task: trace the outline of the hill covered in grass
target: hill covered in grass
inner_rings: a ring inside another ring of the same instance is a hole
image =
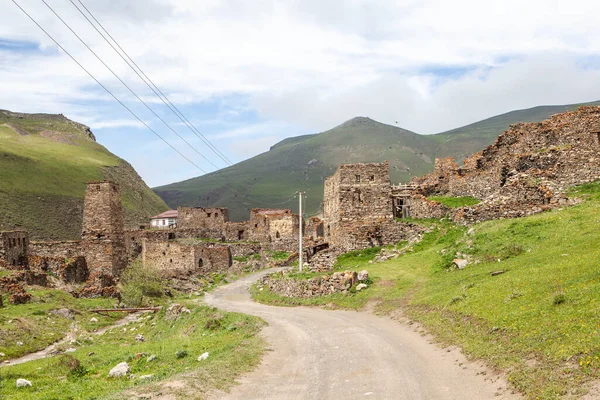
[[[319,213],[323,194],[323,180],[334,172],[338,165],[348,163],[389,161],[392,182],[404,182],[432,171],[434,158],[452,156],[459,161],[490,144],[513,123],[541,121],[554,114],[577,108],[579,104],[559,106],[545,106],[510,112],[459,128],[434,135],[422,135],[363,117],[357,117],[325,132],[286,139],[275,145],[269,151],[224,169],[199,177],[155,188],[155,192],[172,208],[182,205],[193,206],[223,206],[229,208],[230,217],[234,220],[247,219],[251,208],[258,207],[290,208],[297,211],[297,202],[293,197],[296,191],[301,190],[307,193],[306,205],[308,215]],[[588,104],[600,105],[600,101]]]
[[[91,180],[110,179],[120,184],[127,225],[134,225],[145,222],[149,217],[167,209],[166,205],[143,181],[130,164],[114,155],[96,141],[94,136],[87,126],[72,121],[61,115],[15,113],[0,109],[0,230],[19,228],[27,229],[34,239],[75,239],[80,238],[83,206],[86,182]]]

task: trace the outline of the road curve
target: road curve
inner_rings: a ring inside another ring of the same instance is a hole
[[[319,399],[368,399],[453,400],[518,399],[522,397],[511,393],[504,381],[479,365],[469,362],[458,352],[438,348],[410,327],[392,320],[363,312],[326,310],[302,307],[293,308],[267,306],[253,302],[247,290],[250,284],[269,271],[264,271],[246,277],[205,295],[205,303],[224,310],[241,312],[261,317],[270,324],[262,332],[272,351],[267,352],[258,368],[243,377],[230,393],[211,393],[210,399]]]

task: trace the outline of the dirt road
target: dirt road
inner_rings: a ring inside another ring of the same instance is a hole
[[[242,378],[239,385],[233,388],[231,393],[214,393],[211,398],[218,399],[370,399],[435,399],[452,400],[519,399],[507,387],[505,381],[480,365],[468,362],[459,352],[438,348],[410,327],[387,318],[378,317],[364,312],[323,310],[314,308],[292,308],[267,306],[252,302],[246,288],[265,272],[246,277],[206,295],[206,303],[224,310],[241,312],[262,317],[270,325],[262,331],[272,350],[266,354],[258,369]]]

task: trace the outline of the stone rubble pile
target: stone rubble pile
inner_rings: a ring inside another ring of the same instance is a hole
[[[265,276],[259,282],[259,288],[267,288],[272,292],[287,297],[306,298],[329,295],[336,293],[348,293],[355,284],[357,290],[366,289],[369,276],[367,271],[364,270],[359,273],[353,271],[335,272],[330,275],[324,275],[308,279],[299,279],[286,277],[290,272],[286,271]],[[361,289],[357,288],[361,285]]]

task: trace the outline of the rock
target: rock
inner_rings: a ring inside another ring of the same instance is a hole
[[[16,380],[16,387],[19,388],[28,387],[32,387],[32,383],[28,380],[20,378]]]
[[[70,319],[74,319],[73,313],[68,309],[66,308],[63,308],[59,309],[50,311],[50,314],[56,315],[65,318]]]
[[[145,340],[144,336],[141,334],[139,334],[135,336],[135,340],[138,342],[144,342]]]
[[[92,317],[90,320],[90,322],[94,323],[98,322],[98,319],[96,317]]]
[[[5,357],[5,354],[1,352],[0,353],[0,357]]]
[[[17,344],[15,345],[19,346],[23,346],[23,342],[19,341],[15,343]]]
[[[356,286],[356,291],[361,291],[361,290],[366,288],[369,286],[363,283],[360,284]]]
[[[150,374],[148,375],[143,375],[138,378],[140,380],[145,380],[152,379],[154,375]]]
[[[109,372],[108,376],[114,378],[121,377],[125,376],[130,373],[130,368],[127,362],[121,362],[113,368]]]
[[[147,358],[146,362],[151,362],[157,359],[157,356],[155,355],[151,355]]]
[[[358,273],[358,280],[361,281],[365,281],[369,279],[369,275],[367,270],[363,270]]]
[[[465,268],[469,263],[468,260],[464,259],[460,259],[458,258],[453,260],[453,263],[457,268],[461,270]]]
[[[205,360],[209,357],[209,353],[207,352],[206,352],[202,354],[198,357],[197,361],[201,361]]]

